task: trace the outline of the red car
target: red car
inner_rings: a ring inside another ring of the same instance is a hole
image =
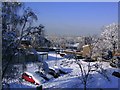
[[[35,81],[32,76],[27,73],[23,73],[22,75],[22,79],[23,79],[36,85],[41,85]]]

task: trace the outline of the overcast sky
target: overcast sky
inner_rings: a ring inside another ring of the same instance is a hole
[[[118,19],[118,3],[116,2],[26,2],[24,6],[32,8],[35,13],[37,14],[38,18],[38,20],[36,24],[43,24],[45,27],[46,33],[49,34],[66,35],[84,35],[95,34],[99,34],[101,31],[101,27],[102,29],[103,25],[107,25],[113,23],[113,22],[117,23]]]

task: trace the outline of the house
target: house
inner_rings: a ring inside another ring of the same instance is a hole
[[[83,51],[82,55],[83,57],[90,56],[91,48],[91,46],[89,45],[84,45],[83,47]]]
[[[68,44],[66,47],[66,49],[77,50],[79,47],[79,43],[74,43],[76,44]]]

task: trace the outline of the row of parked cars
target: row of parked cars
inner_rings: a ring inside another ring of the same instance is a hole
[[[33,72],[24,72],[22,75],[22,79],[35,85],[39,86],[43,85],[41,84],[43,83],[50,80],[52,78],[57,78],[62,74],[66,74],[69,72],[59,69],[55,69],[49,68],[49,70],[48,74],[43,74],[43,73],[39,71]]]

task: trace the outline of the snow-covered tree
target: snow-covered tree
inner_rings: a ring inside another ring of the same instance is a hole
[[[35,13],[29,8],[24,8],[23,11],[20,11],[20,10],[22,7],[23,3],[15,2],[3,2],[2,5],[2,19],[3,17],[2,22],[3,20],[2,27],[2,65],[3,63],[2,68],[3,66],[2,72],[3,70],[2,75],[2,80],[6,74],[7,76],[8,74],[9,78],[12,78],[14,76],[18,76],[14,73],[19,73],[17,72],[12,72],[12,71],[14,67],[13,62],[16,62],[12,60],[14,56],[19,54],[26,55],[27,53],[26,54],[27,49],[22,49],[25,51],[23,52],[19,52],[19,48],[21,45],[22,40],[25,39],[32,40],[35,38],[31,36],[37,35],[35,34],[41,35],[42,26],[32,26],[33,21],[38,19],[37,18],[37,17]],[[25,66],[25,62],[24,60],[23,67],[23,68],[27,68]],[[8,71],[9,71],[14,74],[13,75],[10,75]],[[35,52],[37,51],[33,51],[34,55],[36,56]],[[45,67],[44,68],[45,65],[43,64],[44,69]],[[41,39],[41,37],[38,38]],[[42,62],[41,63],[45,63],[43,62]],[[21,16],[20,14],[21,12]],[[38,57],[37,59],[39,59]],[[17,60],[16,58],[15,60]]]
[[[114,23],[111,24],[103,27],[103,30],[99,38],[97,38],[95,43],[93,43],[93,54],[95,55],[99,54],[97,55],[101,55],[104,51],[105,52],[109,50],[113,52],[115,52],[118,48],[118,25]]]
[[[18,2],[13,3],[3,2],[2,5],[2,61],[3,65],[1,66],[3,66],[3,70],[2,77],[2,79],[4,75],[6,70],[7,69],[9,64],[10,64],[11,60],[17,49],[16,50],[17,44],[15,43],[17,40],[17,36],[18,38],[17,33],[18,29],[17,27],[19,23],[20,17],[18,13],[18,12],[22,6],[22,3],[18,3]]]

